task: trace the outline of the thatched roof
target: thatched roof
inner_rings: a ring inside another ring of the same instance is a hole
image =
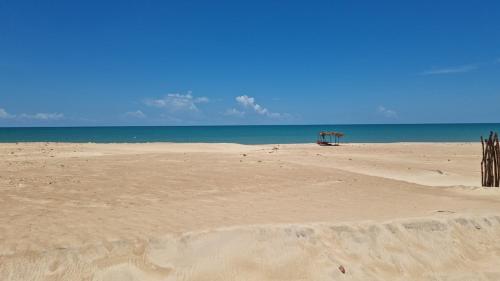
[[[332,132],[323,131],[318,134],[321,136],[328,136],[343,137],[344,135],[344,134],[340,132],[336,132],[330,131]]]

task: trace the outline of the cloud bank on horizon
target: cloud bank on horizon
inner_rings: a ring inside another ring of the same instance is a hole
[[[54,120],[60,120],[64,118],[64,114],[60,113],[41,113],[29,114],[25,113],[17,114],[12,114],[8,113],[5,109],[1,108],[0,109],[0,119],[21,120],[30,120],[28,119],[35,120],[47,121]]]
[[[185,111],[199,111],[197,104],[208,103],[209,99],[206,97],[194,97],[190,91],[185,95],[177,93],[167,94],[165,97],[156,99],[147,99],[143,102],[148,106],[155,107],[165,109],[170,112]]]
[[[177,93],[171,93],[159,98],[148,98],[143,100],[144,108],[128,111],[122,114],[123,117],[134,119],[146,119],[150,117],[167,121],[176,121],[173,123],[178,123],[194,121],[199,121],[200,118],[209,119],[215,119],[222,116],[230,121],[237,121],[250,116],[259,116],[269,121],[276,121],[291,120],[292,115],[288,113],[280,113],[272,111],[265,107],[257,103],[255,97],[246,95],[236,96],[234,100],[239,108],[231,107],[222,112],[212,112],[209,114],[205,112],[205,107],[212,102],[211,99],[205,96],[195,96],[191,90],[185,94]],[[159,112],[153,113],[144,113],[149,109],[147,108],[160,110]]]

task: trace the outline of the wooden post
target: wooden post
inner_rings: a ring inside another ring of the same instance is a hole
[[[484,169],[485,161],[485,157],[484,140],[482,136],[480,137],[481,141],[482,147],[482,152],[481,169],[481,180],[482,186],[485,186],[485,173]]]
[[[500,187],[500,146],[499,142],[498,133],[490,132],[489,138],[485,141],[481,136],[482,151],[481,172],[481,178],[482,186],[491,187]]]

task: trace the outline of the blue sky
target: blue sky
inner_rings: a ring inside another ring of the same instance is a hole
[[[182,125],[255,124],[304,124],[500,122],[500,1],[181,1],[42,1],[0,0],[0,126]]]

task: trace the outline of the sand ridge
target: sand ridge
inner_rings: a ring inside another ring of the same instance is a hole
[[[497,265],[500,248],[497,238],[500,234],[500,215],[476,217],[452,216],[389,221],[381,223],[375,222],[362,222],[335,224],[275,225],[257,225],[241,227],[230,227],[201,232],[191,232],[178,235],[168,235],[147,240],[127,240],[111,241],[79,248],[57,249],[42,253],[32,253],[27,263],[25,255],[1,256],[2,265],[0,274],[20,280],[26,277],[44,280],[129,280],[351,280],[499,280],[500,271]]]

